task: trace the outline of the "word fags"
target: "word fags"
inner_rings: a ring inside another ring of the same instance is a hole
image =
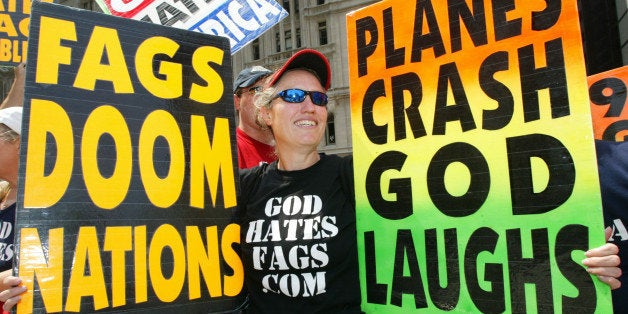
[[[338,228],[335,216],[320,215],[323,206],[322,199],[317,195],[291,195],[286,197],[276,197],[268,199],[264,211],[265,216],[272,219],[262,219],[251,221],[247,230],[245,242],[257,244],[252,247],[252,265],[254,270],[271,271],[262,277],[262,285],[265,292],[281,294],[291,297],[310,297],[326,292],[326,273],[324,269],[329,263],[328,251],[326,239],[334,237],[338,234]],[[271,245],[283,241],[284,245]]]
[[[199,299],[208,293],[210,297],[235,296],[242,290],[244,276],[242,264],[232,245],[239,242],[239,225],[229,224],[220,233],[216,226],[204,227],[204,240],[199,226],[186,226],[184,236],[172,225],[164,224],[153,230],[147,230],[147,226],[108,226],[104,231],[90,226],[82,226],[76,235],[66,233],[64,228],[49,229],[47,246],[42,246],[39,233],[35,228],[21,228],[20,250],[22,259],[19,266],[19,273],[29,291],[34,291],[36,281],[47,312],[66,312],[94,311],[110,307],[115,308],[127,305],[149,302],[148,292],[152,290],[161,302],[171,302],[183,295],[189,300]],[[33,311],[33,293],[24,294],[17,310]],[[73,254],[71,272],[64,272],[64,263],[69,257],[68,253]],[[171,256],[172,270],[164,270],[164,256]],[[84,298],[93,299],[93,308],[88,309],[81,305]],[[71,238],[77,243],[74,248],[63,246]],[[134,290],[127,290],[127,281],[134,281]],[[232,270],[231,275],[223,275],[225,266]],[[127,277],[129,267],[133,267],[132,279]],[[134,291],[134,298],[127,297],[128,291]],[[44,254],[44,247],[54,248]],[[187,285],[187,293],[182,292]],[[105,278],[111,278],[109,283]]]
[[[128,68],[125,52],[116,29],[99,26],[94,26],[87,43],[80,43],[86,47],[63,46],[63,42],[77,42],[77,34],[74,22],[50,17],[42,16],[39,37],[38,56],[47,55],[51,57],[37,58],[37,69],[35,81],[40,84],[59,84],[60,65],[70,65],[77,60],[81,60],[72,84],[74,88],[93,91],[97,81],[111,82],[115,94],[134,94],[138,88],[134,86]],[[173,59],[179,51],[180,45],[172,39],[159,36],[144,39],[137,48],[131,61],[134,66],[139,83],[151,94],[161,99],[170,99],[185,97],[202,104],[214,104],[222,98],[224,91],[224,84],[220,75],[211,65],[221,66],[224,59],[224,51],[216,47],[208,46],[198,46],[191,55],[191,65],[195,75],[201,79],[203,84],[191,82],[189,86],[184,86],[183,73],[183,64],[157,59],[166,56]],[[153,73],[153,62],[157,63],[156,67],[158,74]],[[102,64],[103,57],[108,60],[108,64]],[[189,90],[189,95],[183,95],[184,90]],[[79,59],[72,53],[82,54]]]

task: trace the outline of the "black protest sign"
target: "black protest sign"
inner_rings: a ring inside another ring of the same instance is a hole
[[[49,4],[33,3],[25,93],[24,124],[21,147],[16,232],[17,257],[15,268],[28,289],[18,307],[18,312],[174,310],[183,311],[219,312],[235,309],[243,281],[242,264],[232,246],[239,241],[239,226],[230,223],[231,211],[236,205],[237,186],[233,99],[231,93],[231,63],[228,39]]]

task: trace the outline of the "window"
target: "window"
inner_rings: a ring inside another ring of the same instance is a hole
[[[326,132],[326,145],[334,145],[336,144],[335,137],[335,131],[334,116],[330,115],[328,118],[326,129],[325,134]]]
[[[290,30],[286,30],[284,34],[285,50],[290,50],[293,48],[292,45],[291,32]]]
[[[295,13],[298,13],[299,11],[299,1],[297,1],[299,0],[295,1],[294,6]]]
[[[317,0],[317,5],[320,5],[325,4],[325,0]]]
[[[258,39],[253,40],[251,44],[252,50],[252,56],[253,60],[259,60],[260,58],[259,37]]]
[[[319,39],[319,44],[321,45],[325,45],[328,43],[328,39],[327,32],[326,22],[320,22],[318,23]]]
[[[276,52],[281,52],[281,41],[280,34],[281,33],[277,32],[275,34],[275,40]]]
[[[87,0],[82,3],[83,9],[87,10],[94,11],[94,0]]]
[[[297,28],[296,31],[296,42],[297,48],[300,48],[302,46],[301,39],[301,33],[300,28]]]
[[[288,0],[284,0],[283,3],[283,8],[288,12],[290,12],[290,1]]]

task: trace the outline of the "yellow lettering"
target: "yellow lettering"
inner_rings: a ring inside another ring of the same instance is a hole
[[[222,296],[220,272],[220,257],[218,247],[218,235],[216,226],[206,227],[207,248],[206,249],[197,226],[187,226],[186,229],[188,268],[188,277],[189,299],[196,299],[201,297],[200,286],[200,277],[199,268],[203,275],[203,278],[207,285],[208,290],[211,297],[217,297]]]
[[[150,244],[149,253],[149,271],[152,284],[156,296],[163,302],[171,302],[177,298],[181,291],[185,282],[186,264],[185,250],[183,242],[179,233],[172,225],[164,224],[159,227],[155,232]],[[162,252],[165,247],[169,247],[173,255],[172,274],[170,278],[164,278],[162,270]]]
[[[14,37],[18,35],[15,26],[11,17],[9,14],[0,14],[0,33],[6,33],[7,38],[8,37]]]
[[[224,207],[229,208],[236,205],[235,180],[233,168],[232,153],[230,144],[229,121],[224,118],[216,118],[214,128],[213,141],[210,143],[204,116],[191,115],[190,182],[190,206],[200,208],[204,208],[204,198],[205,188],[204,179],[206,174],[212,199],[212,205],[216,207],[216,201],[218,186],[218,181],[220,177],[222,178],[221,185],[223,189]]]
[[[240,226],[237,224],[228,224],[222,234],[221,245],[222,254],[226,264],[233,270],[233,275],[230,276],[224,275],[224,294],[227,296],[236,296],[241,292],[244,280],[244,274],[242,262],[237,252],[235,252],[232,246],[233,243],[240,243]]]
[[[61,40],[77,41],[74,21],[70,21],[62,20],[45,16],[41,16],[40,29],[38,42],[39,42],[36,61],[36,83],[53,84],[58,84],[58,79],[59,65],[64,64],[68,65],[71,64],[71,48],[61,46]]]
[[[20,21],[18,25],[18,29],[19,29],[21,34],[27,37],[29,36],[29,27],[30,19],[28,16]],[[26,53],[26,50],[24,50],[24,53]]]
[[[74,87],[93,91],[95,88],[96,80],[111,81],[116,93],[133,93],[134,91],[129,73],[128,72],[123,50],[121,46],[117,30],[98,26],[95,26],[79,68],[74,83]],[[109,63],[108,65],[100,64],[105,52]]]
[[[63,272],[64,236],[64,228],[58,228],[49,230],[48,237],[48,245],[45,249],[45,254],[36,228],[22,228],[20,237],[19,264],[18,272],[23,284],[27,287],[28,292],[23,294],[17,308],[18,313],[33,313],[33,301],[34,281],[36,277],[39,288],[39,292],[44,303],[46,312],[62,312]],[[47,254],[48,260],[45,259]]]
[[[56,204],[64,194],[72,176],[74,144],[73,135],[70,119],[62,107],[51,101],[32,98],[29,122],[28,143],[26,159],[26,168],[24,186],[24,208],[45,208]],[[46,134],[51,134],[55,140],[57,153],[54,167],[48,176],[45,176]]]
[[[125,253],[129,251],[133,250],[132,237],[132,229],[129,225],[122,227],[107,227],[105,232],[104,251],[111,251],[111,276],[112,306],[114,307],[121,306],[126,304],[126,270]]]
[[[158,207],[165,208],[170,207],[178,199],[182,189],[185,176],[185,153],[182,135],[177,123],[171,114],[163,110],[157,110],[150,113],[147,117],[142,126],[139,139],[139,165],[140,173],[145,190],[148,197],[153,204]],[[153,160],[154,147],[155,141],[159,136],[163,138],[169,143],[170,157],[170,168],[167,176],[163,179],[159,177],[155,171]]]
[[[153,68],[154,56],[158,54],[164,54],[172,58],[179,48],[179,44],[171,39],[163,37],[150,37],[140,44],[137,50],[135,58],[135,66],[138,78],[145,88],[152,94],[160,98],[170,99],[182,96],[183,91],[182,82],[182,65],[173,62],[159,61],[158,73],[166,77],[163,80],[155,76],[153,72]]]
[[[135,243],[134,253],[135,286],[135,297],[136,303],[147,302],[147,291],[148,287],[147,270],[147,257],[146,251],[147,245],[146,230],[146,226],[136,226],[134,229],[134,245]]]
[[[71,272],[69,284],[67,292],[66,311],[75,312],[80,312],[81,297],[86,296],[93,296],[94,310],[101,309],[109,306],[108,297],[106,289],[98,241],[95,227],[81,227],[79,230]],[[88,263],[89,275],[86,275],[86,265]]]
[[[85,124],[82,137],[81,152],[81,159],[84,179],[88,193],[95,205],[105,209],[111,209],[119,205],[125,198],[129,187],[132,175],[132,145],[129,131],[123,116],[115,107],[106,105],[96,108],[89,116]],[[110,134],[115,143],[116,161],[113,173],[109,178],[104,177],[99,170],[97,153],[99,139],[105,133]]]
[[[209,61],[222,66],[224,51],[215,47],[204,46],[199,48],[192,54],[192,65],[196,72],[207,82],[207,86],[202,86],[195,83],[192,83],[190,90],[190,99],[203,103],[211,104],[220,100],[224,91],[224,85],[221,76],[209,65]]]

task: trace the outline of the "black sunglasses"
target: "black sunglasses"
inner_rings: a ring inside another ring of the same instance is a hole
[[[313,91],[307,91],[299,89],[288,89],[279,92],[273,99],[273,100],[280,97],[285,101],[291,103],[300,103],[304,101],[307,95],[309,95],[312,103],[318,106],[326,106],[328,102],[328,97],[325,93],[321,92]]]

